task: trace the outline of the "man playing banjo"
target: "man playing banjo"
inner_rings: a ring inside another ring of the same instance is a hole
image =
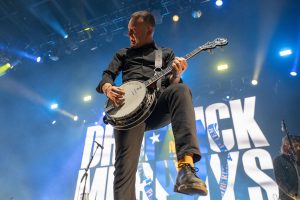
[[[134,127],[127,129],[122,129],[114,128],[114,132],[116,148],[115,157],[114,188],[114,199],[131,200],[136,199],[135,194],[135,186],[137,166],[142,142],[145,131],[160,128],[167,125],[171,122],[175,140],[178,163],[178,173],[174,190],[176,192],[187,194],[207,195],[207,191],[205,183],[196,175],[194,163],[200,160],[201,156],[196,134],[195,120],[195,116],[191,93],[189,89],[182,81],[180,77],[182,73],[187,67],[187,63],[185,59],[176,57],[170,48],[160,48],[154,42],[153,37],[155,25],[155,20],[152,14],[147,11],[139,11],[132,14],[128,26],[128,33],[130,41],[130,47],[121,49],[117,51],[107,69],[103,72],[102,79],[97,87],[97,91],[105,94],[115,107],[121,107],[125,101],[125,90],[121,87],[114,86],[114,81],[119,73],[122,72],[122,83],[130,81],[145,81],[154,76],[155,72],[160,70],[158,65],[156,64],[159,60],[156,55],[160,50],[161,58],[161,69],[172,66],[172,73],[166,75],[159,80],[159,86],[155,90],[157,102],[150,116]]]

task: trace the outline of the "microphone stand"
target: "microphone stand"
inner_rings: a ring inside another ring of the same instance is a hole
[[[91,158],[87,166],[84,170],[85,170],[85,172],[82,177],[80,183],[84,180],[82,179],[85,179],[84,183],[83,192],[81,200],[85,200],[85,196],[86,184],[88,175],[87,171],[88,172],[90,165],[96,153],[98,148],[99,148],[99,145],[103,150],[103,147],[99,144],[96,142],[97,146],[95,151],[94,152],[94,153]]]

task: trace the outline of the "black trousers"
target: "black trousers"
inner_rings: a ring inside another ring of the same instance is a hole
[[[176,152],[178,160],[187,154],[193,154],[194,163],[195,162],[199,161],[201,157],[196,133],[195,120],[195,116],[191,93],[188,87],[185,84],[180,83],[176,84],[172,84],[162,92],[158,98],[156,107],[148,119],[139,125],[129,130],[114,130],[116,147],[115,157],[114,188],[114,200],[135,200],[135,187],[137,167],[140,153],[140,150],[145,131],[160,128],[167,125],[171,122],[176,146]]]

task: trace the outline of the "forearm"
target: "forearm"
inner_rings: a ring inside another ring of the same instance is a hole
[[[123,54],[124,54],[123,50],[119,50],[114,56],[112,60],[107,69],[103,71],[102,76],[102,80],[101,80],[96,88],[96,90],[100,93],[105,93],[103,89],[105,89],[104,85],[107,83],[114,85],[114,82],[121,70],[120,66],[123,66]]]

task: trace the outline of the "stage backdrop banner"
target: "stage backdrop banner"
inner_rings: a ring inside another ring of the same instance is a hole
[[[256,96],[243,98],[219,103],[214,103],[205,107],[195,107],[197,134],[202,155],[201,161],[196,164],[200,178],[206,182],[209,193],[206,197],[184,195],[173,192],[173,188],[176,181],[177,171],[177,161],[175,149],[175,143],[171,125],[162,128],[158,130],[150,131],[146,132],[144,138],[141,150],[136,179],[136,193],[137,199],[144,200],[151,200],[155,199],[162,200],[172,199],[181,200],[188,199],[211,200],[223,199],[230,200],[249,200],[277,199],[278,195],[278,187],[274,179],[272,159],[270,152],[271,147],[267,137],[259,123],[255,118]],[[81,199],[85,182],[82,178],[84,170],[87,166],[92,155],[96,152],[93,160],[90,166],[86,183],[86,192],[89,200],[109,200],[113,199],[114,159],[115,144],[114,140],[113,129],[110,125],[96,125],[87,127],[82,159],[81,168],[78,172],[77,184],[74,196],[74,200]],[[104,149],[98,148],[94,140],[103,145]]]

